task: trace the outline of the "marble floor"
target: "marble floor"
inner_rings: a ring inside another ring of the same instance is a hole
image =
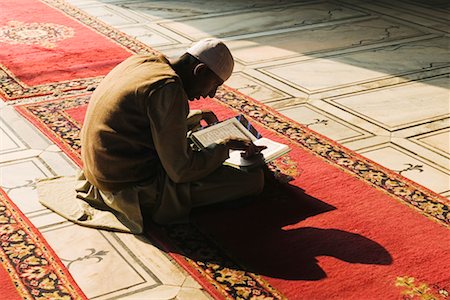
[[[358,1],[354,0],[332,1],[307,0],[249,1],[229,0],[190,1],[100,0],[68,0],[72,5],[147,44],[170,57],[176,57],[193,42],[209,36],[219,37],[226,41],[235,56],[236,66],[232,77],[226,84],[274,108],[288,117],[332,139],[390,169],[446,197],[450,197],[450,111],[449,86],[450,56],[449,52],[450,28],[448,21],[450,2],[441,0]],[[35,181],[39,178],[74,174],[75,166],[60,150],[16,113],[12,107],[0,101],[0,185],[27,216],[40,230],[68,268],[89,299],[206,299],[210,298],[190,276],[176,265],[168,255],[152,245],[152,241],[130,235],[85,229],[72,224],[42,207],[37,200]]]

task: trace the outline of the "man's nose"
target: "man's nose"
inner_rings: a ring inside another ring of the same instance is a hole
[[[215,87],[215,88],[211,90],[208,94],[208,97],[213,98],[215,95],[218,88],[219,87]]]

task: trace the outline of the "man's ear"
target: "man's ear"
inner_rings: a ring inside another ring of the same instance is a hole
[[[204,63],[200,63],[198,64],[194,67],[193,74],[195,76],[197,76],[205,71],[207,67]]]

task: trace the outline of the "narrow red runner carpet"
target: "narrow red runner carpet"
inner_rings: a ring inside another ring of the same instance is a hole
[[[290,176],[294,179],[288,184],[271,187],[249,204],[241,207],[215,207],[202,209],[194,213],[195,226],[172,226],[161,228],[153,226],[148,229],[149,235],[159,240],[165,249],[201,283],[215,298],[250,298],[254,296],[295,299],[399,299],[403,297],[445,299],[449,289],[450,276],[447,267],[450,255],[448,200],[382,167],[282,116],[252,99],[227,88],[219,90],[216,100],[203,100],[192,104],[192,108],[208,108],[216,111],[221,119],[240,113],[245,114],[263,135],[290,145],[292,149],[288,156],[276,161],[272,167],[281,176]],[[80,165],[78,133],[83,120],[89,94],[51,101],[17,106],[17,110],[59,146]]]
[[[76,284],[70,274],[39,232],[11,201],[3,190],[0,190],[0,299],[87,299],[83,293]]]
[[[290,145],[293,149],[289,155],[275,162],[272,167],[280,177],[291,176],[294,180],[286,185],[268,187],[264,194],[249,204],[241,207],[228,206],[202,209],[194,214],[195,226],[150,227],[147,232],[154,238],[216,298],[237,298],[344,299],[444,299],[448,296],[450,277],[447,270],[450,253],[448,200],[394,173],[291,121],[259,103],[225,87],[217,94],[217,100],[206,100],[195,103],[195,107],[212,108],[222,118],[239,113],[245,114],[264,135]],[[71,88],[58,90],[58,83],[36,82],[37,87],[27,87],[20,81],[11,81],[10,77],[0,88],[6,100],[45,95],[48,101],[17,106],[17,110],[58,145],[80,166],[79,152],[80,146],[78,137],[89,95],[84,89],[91,84],[95,86],[95,80],[87,84],[69,76],[65,83]],[[153,51],[58,0],[31,1],[44,4],[69,16],[81,24],[83,29],[97,31],[99,40],[108,37],[107,41],[134,52]],[[39,56],[47,51],[39,44],[34,55]],[[9,66],[6,73],[10,74],[13,68]]]

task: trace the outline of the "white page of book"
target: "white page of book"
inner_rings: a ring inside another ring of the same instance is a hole
[[[256,139],[237,119],[233,118],[206,128],[202,130],[194,132],[192,135],[205,147],[219,140],[224,139],[231,137],[235,137],[240,138],[254,140]]]
[[[261,138],[258,140],[254,141],[254,144],[258,146],[264,146],[268,147],[260,152],[263,156],[266,162],[271,161],[274,156],[279,156],[289,151],[290,150],[289,146],[285,145],[286,144],[279,143],[267,138]]]
[[[261,138],[254,141],[254,144],[258,146],[265,146],[268,147],[260,152],[264,158],[264,162],[268,162],[281,155],[286,153],[291,149],[287,145],[276,142],[267,138]],[[253,159],[245,159],[240,156],[244,151],[234,150],[230,150],[229,157],[225,162],[232,165],[241,166],[248,166],[257,163],[260,158],[256,157]]]

